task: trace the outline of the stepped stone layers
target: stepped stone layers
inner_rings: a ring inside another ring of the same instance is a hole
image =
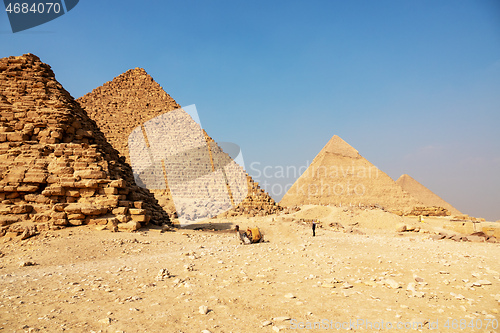
[[[450,204],[434,193],[426,187],[408,175],[404,174],[395,182],[405,191],[409,193],[420,201],[426,206],[431,207],[441,207],[445,209],[453,215],[461,215],[462,213],[455,208]]]
[[[119,160],[118,152],[108,143],[96,125],[74,99],[56,80],[53,71],[37,57],[31,54],[0,59],[0,200],[0,222],[2,233],[21,228],[29,222],[35,222],[34,227],[30,225],[31,231],[81,224],[104,224],[114,229],[119,228],[134,230],[150,220],[157,223],[168,222],[168,216],[149,192],[136,186],[130,166]]]
[[[127,71],[77,100],[85,109],[91,118],[94,119],[109,141],[129,163],[130,161],[128,139],[132,131],[150,120],[180,107],[143,69],[138,68]],[[263,191],[245,172],[247,191],[232,191],[230,185],[226,188],[213,188],[210,195],[218,194],[214,197],[233,208],[224,215],[246,214],[251,215],[263,215],[277,212],[281,209],[268,194]],[[184,131],[178,134],[185,137],[184,142],[196,141],[200,146],[204,145],[208,149],[204,148],[194,153],[202,160],[206,172],[216,172],[221,169],[220,163],[230,164],[231,171],[220,175],[228,185],[242,177],[236,177],[244,170],[233,162],[229,162],[229,158],[204,131],[204,144],[193,136],[198,136],[198,129],[192,129],[199,125],[191,119],[184,123]],[[172,197],[171,184],[167,184],[167,188],[152,190],[162,207],[172,216],[176,216],[176,209]],[[202,208],[188,200],[183,204],[179,204],[180,213],[187,214],[192,217],[204,217]],[[170,169],[173,183],[183,175],[175,175],[174,169]],[[191,193],[181,193],[185,196],[201,194],[202,186],[199,191]],[[246,196],[240,204],[238,194],[247,192]],[[225,198],[223,193],[230,191],[229,199]],[[182,187],[175,187],[176,193],[180,191]],[[146,171],[159,173],[159,167],[156,171],[152,170]],[[206,164],[209,158],[211,163]],[[187,210],[191,205],[191,211]],[[167,178],[167,183],[171,181]]]
[[[408,212],[415,206],[423,204],[401,189],[391,178],[360,155],[356,150],[335,134],[314,159],[308,168],[291,187],[280,202],[281,206],[298,206],[307,204],[330,205],[356,205],[371,206],[378,205],[390,211]]]
[[[141,68],[135,68],[128,71],[79,98],[77,100],[86,111],[90,118],[94,120],[106,137],[109,143],[130,163],[128,148],[128,137],[134,128],[155,117],[165,112],[180,108],[173,98],[166,93],[158,83]]]

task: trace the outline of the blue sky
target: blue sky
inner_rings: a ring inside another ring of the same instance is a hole
[[[76,98],[131,68],[142,67],[181,105],[196,105],[203,126],[216,141],[229,141],[240,144],[249,174],[257,175],[265,166],[302,166],[310,162],[332,136],[337,134],[358,150],[366,158],[394,179],[406,172],[466,214],[494,220],[500,220],[500,2],[495,0],[387,1],[221,1],[82,1],[70,12],[55,20],[23,32],[12,34],[5,12],[0,13],[0,57],[32,52],[52,66],[58,80]],[[281,197],[279,188],[295,180],[291,174],[289,178],[259,179],[278,201]]]

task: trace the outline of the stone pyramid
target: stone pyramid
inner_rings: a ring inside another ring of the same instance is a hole
[[[24,230],[30,233],[46,229],[55,229],[70,225],[93,224],[107,225],[111,229],[121,228],[134,230],[151,220],[156,223],[168,222],[168,216],[149,192],[136,186],[130,166],[119,160],[118,152],[107,142],[103,134],[80,106],[55,78],[50,66],[43,63],[35,55],[27,54],[21,57],[0,58],[0,200],[0,224],[2,233],[9,231],[19,232]]]
[[[453,215],[461,215],[462,213],[457,209],[437,195],[420,183],[410,176],[406,174],[403,175],[395,182],[405,191],[409,193],[420,201],[426,206],[431,207],[440,207],[444,208],[449,211]]]
[[[422,205],[419,201],[401,189],[391,178],[360,155],[356,150],[335,134],[314,159],[307,169],[297,180],[287,192],[280,202],[281,206],[299,206],[307,204],[344,206],[354,205],[369,206],[380,206],[390,211],[405,213],[409,211],[416,205]]]
[[[130,162],[128,143],[128,137],[133,130],[148,121],[165,113],[180,108],[173,98],[168,95],[158,83],[140,67],[128,71],[88,93],[77,100],[90,116],[97,124],[108,140],[120,153],[124,160]],[[229,211],[224,215],[234,215],[245,214],[253,216],[271,214],[281,209],[267,193],[261,189],[258,184],[247,174],[248,195],[241,203]],[[172,199],[172,195],[168,186],[166,190],[152,190],[161,205],[173,218],[176,214],[176,209]],[[211,151],[219,151],[219,156],[223,156],[221,150],[209,136],[204,132],[206,141]],[[212,163],[212,168],[216,167]]]

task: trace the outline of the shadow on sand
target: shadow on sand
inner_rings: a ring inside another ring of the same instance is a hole
[[[234,232],[236,223],[224,222],[207,222],[205,223],[194,223],[181,226],[177,224],[169,227],[173,230],[169,231],[175,231],[192,230],[203,231],[224,233],[229,232]],[[162,229],[162,226],[148,224],[147,226],[141,228],[140,230],[146,231],[149,230]]]

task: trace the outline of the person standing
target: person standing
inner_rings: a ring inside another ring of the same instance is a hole
[[[315,238],[316,221],[313,220],[312,225],[313,238],[314,236]]]

